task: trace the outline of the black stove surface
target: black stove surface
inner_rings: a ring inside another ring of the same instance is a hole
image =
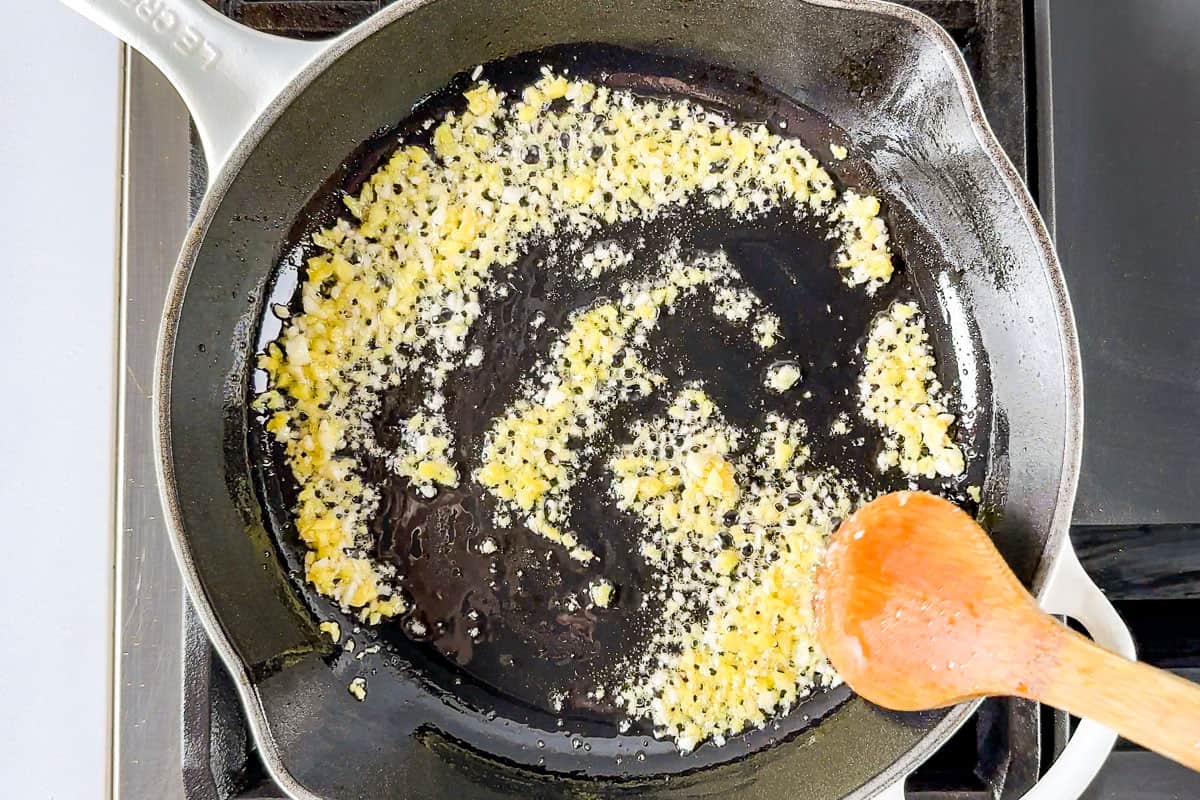
[[[1138,3],[1057,0],[1051,4],[1058,249],[1068,279],[1081,338],[1086,384],[1086,445],[1075,516],[1077,523],[1111,525],[1191,525],[1200,523],[1200,320],[1200,272],[1197,268],[1197,237],[1200,233],[1200,47],[1200,4],[1193,0],[1144,0]]]
[[[1200,53],[1200,4],[1195,0],[1145,0],[1139,4],[1081,0],[907,0],[947,28],[971,67],[988,120],[1057,234],[1080,328],[1088,399],[1084,470],[1073,536],[1085,564],[1131,624],[1144,659],[1200,679],[1200,576],[1200,493],[1191,488],[1200,472],[1200,342],[1195,335],[1200,309],[1193,299],[1200,275],[1185,258],[1200,229]],[[1067,726],[1065,717],[1025,701],[993,699],[907,782],[909,800],[999,800],[1021,797],[1061,748]],[[254,753],[230,682],[195,623],[188,637],[184,735],[189,798],[282,798]],[[206,0],[224,14],[261,30],[305,38],[328,37],[369,16],[389,0]],[[1200,777],[1131,745],[1121,745],[1088,795],[1091,800],[1136,798],[1181,800],[1200,796]]]
[[[1079,328],[1085,380],[1085,447],[1072,536],[1083,560],[1132,629],[1142,659],[1200,681],[1200,392],[1200,276],[1196,256],[1200,222],[1200,4],[1193,0],[1142,0],[1136,3],[1052,0],[1049,5],[1057,241]],[[1122,741],[1088,794],[1090,798],[1173,800],[1200,797],[1200,776]]]

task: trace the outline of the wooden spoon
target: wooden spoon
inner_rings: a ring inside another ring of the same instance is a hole
[[[818,572],[816,608],[819,640],[832,665],[858,694],[879,705],[898,710],[918,710],[939,707],[986,695],[1013,695],[1033,699],[1103,724],[1131,740],[1200,771],[1200,687],[1156,668],[1108,652],[1041,611],[978,524],[953,503],[923,492],[899,492],[879,497],[842,523]]]

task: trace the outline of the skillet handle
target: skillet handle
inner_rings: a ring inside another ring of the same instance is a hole
[[[1073,548],[1067,543],[1054,564],[1039,602],[1044,611],[1052,614],[1069,616],[1083,624],[1098,645],[1132,660],[1137,657],[1132,636],[1112,605],[1083,569]],[[1081,720],[1061,755],[1036,785],[1023,795],[1022,800],[1075,800],[1081,797],[1108,758],[1117,737],[1115,732],[1091,720]],[[876,800],[905,800],[904,777],[875,795]]]
[[[1048,613],[1068,616],[1079,621],[1099,646],[1133,660],[1137,657],[1132,636],[1112,605],[1083,569],[1073,548],[1068,541],[1053,567],[1040,601],[1041,607]],[[1023,800],[1062,800],[1080,797],[1098,773],[1112,750],[1118,734],[1098,723],[1087,719],[1080,721],[1063,752],[1047,772],[1032,789],[1023,796]]]
[[[906,775],[873,796],[871,800],[906,800],[905,788]]]
[[[230,20],[199,0],[62,0],[65,5],[82,14],[142,53],[159,68],[179,92],[191,112],[206,154],[210,185],[247,130],[285,86],[329,44],[305,42],[260,33]]]

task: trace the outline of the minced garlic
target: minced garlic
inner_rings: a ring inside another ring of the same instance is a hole
[[[764,349],[768,349],[775,344],[775,339],[779,330],[779,318],[771,312],[763,310],[763,303],[754,293],[744,286],[731,284],[717,287],[713,293],[712,311],[716,316],[736,325],[751,320],[751,330],[757,343]]]
[[[837,257],[837,266],[847,272],[849,282],[854,285],[865,284],[870,293],[888,281],[893,272],[888,232],[883,219],[878,216],[881,208],[878,200],[872,196],[863,196],[853,191],[846,191],[831,216],[842,229],[842,244]]]
[[[442,411],[441,388],[450,372],[463,364],[466,339],[492,287],[490,273],[512,264],[530,239],[568,231],[588,232],[603,224],[653,215],[698,195],[735,216],[749,216],[788,201],[800,213],[829,213],[843,239],[838,264],[851,284],[880,282],[892,270],[884,225],[873,216],[879,204],[848,191],[841,201],[829,175],[797,140],[779,138],[761,124],[736,124],[690,101],[641,98],[547,71],[517,97],[503,95],[483,81],[464,93],[465,109],[447,115],[433,130],[432,147],[402,146],[345,205],[353,216],[312,237],[325,252],[308,260],[298,313],[289,315],[280,336],[259,359],[270,387],[255,403],[268,416],[266,428],[284,443],[299,490],[296,525],[308,549],[305,574],[317,589],[372,623],[404,610],[391,569],[370,559],[366,523],[378,500],[355,472],[355,448],[385,456],[392,469],[427,497],[462,480],[451,456],[454,435]],[[403,423],[397,452],[380,453],[366,424],[383,389],[422,375],[433,389],[423,408]],[[778,337],[778,321],[763,317],[755,330],[761,346],[770,348]],[[542,490],[537,482],[513,497],[522,506]],[[395,357],[389,369],[380,356]]]
[[[336,644],[341,640],[341,629],[339,624],[335,621],[322,621],[319,626],[320,631],[329,637],[332,642]]]
[[[778,363],[770,366],[766,376],[765,383],[772,391],[782,394],[790,389],[799,382],[802,376],[801,370],[797,365],[789,363]]]
[[[731,278],[730,267],[723,255],[713,255],[690,264],[678,263],[669,252],[664,257],[665,275],[648,281],[624,285],[618,302],[600,304],[573,314],[566,332],[551,348],[550,364],[539,368],[528,392],[495,421],[487,435],[476,479],[500,501],[502,510],[518,514],[532,530],[568,549],[572,557],[587,562],[594,554],[580,545],[575,533],[564,529],[571,512],[570,495],[582,457],[579,448],[570,446],[571,438],[593,438],[603,426],[604,410],[619,400],[646,396],[665,379],[646,368],[634,344],[643,343],[663,312],[669,313],[677,301],[702,286]]]
[[[844,411],[837,415],[831,424],[830,429],[831,434],[837,436],[848,434],[850,431],[849,420]]]
[[[638,421],[633,428],[633,437],[610,461],[618,507],[637,510],[650,524],[663,532],[668,546],[680,545],[693,538],[714,536],[722,529],[724,516],[735,508],[740,492],[729,457],[739,442],[739,432],[723,422],[709,397],[697,387],[683,391],[669,407],[666,420]]]
[[[611,581],[602,578],[592,582],[589,586],[589,597],[593,605],[600,608],[609,608],[613,599],[615,588]]]
[[[748,453],[740,448],[747,436],[726,422],[702,388],[696,384],[679,393],[662,418],[635,423],[631,438],[610,460],[617,505],[637,513],[645,524],[642,554],[656,570],[658,596],[664,601],[663,628],[655,634],[646,654],[635,661],[620,693],[628,713],[650,719],[658,735],[672,737],[685,752],[709,737],[716,741],[764,723],[769,714],[782,713],[817,686],[838,680],[817,647],[811,609],[814,567],[838,518],[850,513],[850,497],[834,474],[800,473],[808,457],[803,424],[770,414]]]
[[[964,455],[948,433],[956,418],[947,412],[940,399],[940,385],[934,372],[935,362],[923,320],[915,303],[897,302],[874,322],[868,336],[864,354],[864,367],[860,383],[863,417],[882,428],[885,446],[877,459],[882,469],[898,466],[905,474],[928,477],[961,475],[965,469]]]
[[[606,273],[621,269],[631,263],[633,259],[633,254],[624,249],[619,242],[611,240],[598,244],[592,249],[581,256],[576,276],[582,280],[595,279]]]
[[[773,348],[780,339],[780,320],[778,316],[769,313],[761,316],[757,319],[752,327],[754,339],[764,350]]]

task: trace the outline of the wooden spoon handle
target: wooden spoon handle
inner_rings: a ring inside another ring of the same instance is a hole
[[[1131,661],[1103,649],[1077,633],[1058,625],[1057,660],[1044,684],[1030,686],[1028,696],[1078,716],[1092,719],[1116,731],[1126,738],[1195,770],[1200,770],[1200,686],[1164,671],[1139,662]]]

